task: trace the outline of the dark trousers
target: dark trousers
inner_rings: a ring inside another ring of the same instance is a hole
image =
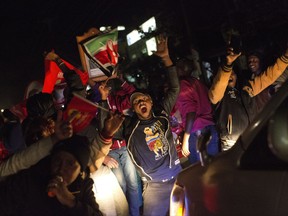
[[[144,201],[143,210],[143,216],[165,216],[169,215],[170,200],[170,196],[175,180],[176,179],[173,179],[166,182],[144,182],[143,201]]]

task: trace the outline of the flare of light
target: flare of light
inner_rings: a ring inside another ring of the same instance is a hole
[[[119,31],[124,31],[125,30],[125,26],[118,26],[117,29]]]

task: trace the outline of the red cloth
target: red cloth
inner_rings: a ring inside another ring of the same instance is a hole
[[[89,125],[91,121],[95,116],[97,112],[98,109],[96,105],[86,99],[79,96],[74,95],[63,114],[64,119],[66,120],[71,116],[74,111],[78,112],[75,117],[72,121],[73,131],[76,133],[81,131]]]
[[[63,72],[61,70],[55,62],[49,60],[45,60],[45,76],[44,83],[42,91],[44,93],[52,93],[53,90],[55,85],[61,83],[65,82],[65,80],[63,76]],[[61,59],[70,70],[73,70],[79,75],[82,82],[85,86],[87,84],[89,77],[87,72],[86,71],[82,71],[75,67],[73,65],[66,61],[62,59]]]

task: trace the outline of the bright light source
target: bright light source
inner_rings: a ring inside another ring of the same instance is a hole
[[[127,40],[128,47],[129,46],[130,46],[141,39],[144,35],[144,33],[150,33],[156,30],[156,22],[155,17],[152,17],[149,19],[141,25],[139,26],[141,30],[142,31],[134,30],[131,32],[126,36]]]
[[[125,30],[125,26],[118,26],[117,29],[119,31],[124,31]]]
[[[102,26],[98,29],[101,31],[105,31],[106,29],[106,27],[104,26]]]
[[[146,41],[146,45],[148,53],[149,57],[150,56],[154,53],[152,52],[157,50],[156,38],[154,37],[150,38],[150,39]]]
[[[120,186],[116,177],[111,170],[107,167],[102,165],[96,172],[92,173],[91,173],[90,177],[94,180],[94,184],[92,189],[96,198],[98,204],[101,211],[105,212],[106,215],[127,215],[128,211],[128,203],[126,199],[122,189]]]
[[[4,111],[4,109],[1,109],[1,113],[5,112]]]
[[[133,30],[133,31],[129,33],[126,37],[127,37],[127,41],[128,45],[129,46],[140,40],[142,35],[144,35],[140,33],[136,30]]]
[[[111,31],[111,26],[102,26],[98,29],[103,32],[107,31]]]
[[[151,17],[150,19],[143,23],[140,27],[141,28],[143,32],[147,33],[151,33],[151,32],[156,30],[156,22],[155,17]]]

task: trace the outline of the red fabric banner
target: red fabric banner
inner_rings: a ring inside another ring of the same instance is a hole
[[[76,116],[74,117],[72,121],[73,131],[76,133],[81,131],[90,124],[91,121],[95,116],[97,112],[97,106],[90,101],[75,94],[69,103],[66,109],[63,114],[64,119],[67,120],[74,113],[72,112],[77,112]]]
[[[52,93],[53,90],[55,85],[66,82],[63,76],[63,72],[61,70],[55,62],[49,60],[45,60],[45,76],[44,83],[42,91],[44,93]],[[89,77],[87,72],[81,70],[73,66],[73,65],[66,61],[62,59],[62,60],[68,68],[75,71],[80,77],[83,84],[86,85],[88,81]]]

